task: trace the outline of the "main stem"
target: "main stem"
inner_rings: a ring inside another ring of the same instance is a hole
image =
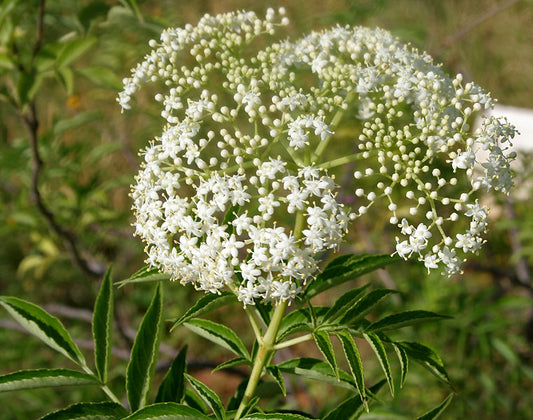
[[[275,309],[269,325],[261,343],[259,343],[259,348],[253,365],[251,374],[245,392],[238,409],[235,418],[237,420],[241,418],[244,410],[254,395],[259,381],[262,375],[265,365],[274,351],[274,347],[281,322],[285,313],[289,301],[287,300],[278,304]]]

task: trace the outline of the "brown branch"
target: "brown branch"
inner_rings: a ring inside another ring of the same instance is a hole
[[[105,271],[103,265],[93,260],[88,261],[82,256],[77,243],[77,239],[72,232],[59,224],[54,214],[45,203],[39,189],[39,180],[43,167],[43,163],[38,146],[38,139],[39,121],[37,115],[36,104],[35,99],[31,99],[27,111],[18,108],[24,123],[28,131],[32,161],[32,171],[30,191],[32,199],[38,210],[44,217],[47,222],[49,227],[62,241],[72,261],[83,271],[89,275],[95,277],[101,277]],[[45,9],[45,0],[41,0],[38,13],[37,30],[35,44],[33,50],[33,60],[37,56],[40,51],[42,46]],[[35,69],[32,65],[30,72],[35,73]]]
[[[437,57],[441,55],[454,44],[478,26],[485,22],[487,20],[515,4],[521,0],[509,0],[493,7],[470,22],[445,40],[442,44],[433,55]]]

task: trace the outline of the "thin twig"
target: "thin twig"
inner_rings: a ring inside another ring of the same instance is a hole
[[[54,214],[45,203],[39,189],[39,180],[43,167],[43,161],[40,155],[38,144],[38,139],[39,121],[37,116],[36,101],[32,98],[26,110],[19,109],[23,121],[28,131],[32,159],[31,194],[32,199],[38,210],[45,218],[50,229],[60,237],[72,261],[87,274],[94,277],[100,277],[104,274],[105,270],[103,265],[93,260],[88,261],[82,256],[77,243],[77,239],[72,232],[59,224]],[[45,0],[41,0],[38,15],[36,38],[33,50],[33,60],[38,55],[41,49],[43,40],[43,32],[45,9]],[[35,69],[32,65],[30,72],[35,74]]]

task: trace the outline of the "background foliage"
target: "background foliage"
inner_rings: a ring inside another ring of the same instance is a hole
[[[47,0],[41,35],[38,25],[40,0],[2,0],[0,12],[0,294],[17,296],[41,304],[65,321],[81,349],[90,347],[88,323],[101,278],[108,264],[113,263],[114,280],[126,278],[143,266],[142,244],[131,236],[128,190],[139,163],[136,154],[161,124],[157,110],[122,114],[114,98],[130,66],[145,54],[148,40],[157,37],[162,28],[196,22],[201,15],[246,8],[262,13],[267,6],[244,0],[212,1],[131,0],[66,2]],[[486,247],[475,261],[470,261],[463,275],[449,281],[436,274],[429,276],[419,265],[400,264],[365,279],[403,292],[383,304],[380,316],[393,309],[424,309],[455,316],[452,320],[409,329],[413,338],[430,344],[442,354],[457,394],[442,418],[453,419],[482,414],[487,419],[532,419],[533,407],[525,396],[533,394],[533,325],[531,269],[533,242],[533,214],[530,201],[531,161],[526,155],[519,176],[520,187],[510,198],[500,197]],[[503,104],[533,108],[531,89],[533,82],[533,5],[531,1],[389,0],[311,0],[303,1],[272,1],[268,6],[286,6],[291,23],[288,32],[293,36],[338,23],[383,27],[442,61],[449,72],[460,72],[493,93]],[[223,395],[230,396],[240,381],[239,371],[211,375],[204,369],[229,357],[180,329],[163,335],[161,351],[170,362],[186,341],[189,345],[189,371]],[[0,374],[23,368],[60,367],[55,355],[17,329],[3,312],[0,321],[0,342],[5,343],[0,358]],[[98,389],[63,388],[0,395],[1,404],[9,408],[5,418],[28,419],[85,398],[102,399]],[[125,365],[137,326],[152,297],[145,285],[128,285],[116,291],[115,314],[119,336],[113,349],[113,366]],[[382,407],[382,418],[405,418],[442,400],[449,391],[414,368],[403,393]],[[387,233],[387,220],[376,217],[355,225],[345,252],[391,252],[394,239]],[[328,404],[329,392],[296,381],[290,384],[294,405],[319,414]],[[167,283],[165,313],[175,319],[194,291]],[[236,331],[243,322],[237,313],[214,312],[210,319],[230,321]],[[372,364],[370,347],[364,361]],[[156,381],[167,367],[160,365]],[[142,109],[149,109],[147,97]]]

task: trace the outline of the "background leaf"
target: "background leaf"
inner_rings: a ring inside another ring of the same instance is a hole
[[[417,420],[432,420],[436,419],[442,414],[453,398],[453,394],[450,394],[441,404],[434,409],[420,417],[417,418]]]
[[[152,301],[141,323],[131,351],[131,358],[127,368],[126,379],[126,388],[128,401],[133,412],[145,406],[156,366],[159,345],[161,320],[162,316],[162,299],[161,286],[158,284]]]

